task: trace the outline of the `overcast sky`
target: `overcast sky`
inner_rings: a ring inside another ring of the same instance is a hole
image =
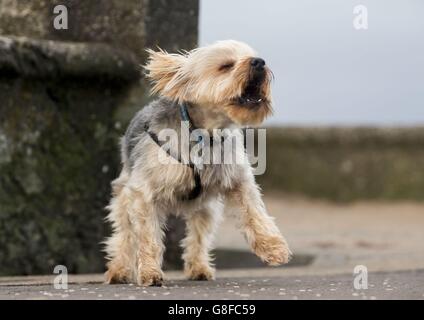
[[[271,124],[295,124],[337,125],[350,124],[405,125],[424,124],[424,0],[212,0],[201,0],[200,31],[200,41],[202,45],[225,39],[235,39],[247,42],[258,51],[275,73],[276,78],[273,89],[275,115],[267,122]],[[353,7],[363,3],[368,9],[368,30],[354,30],[353,25]]]

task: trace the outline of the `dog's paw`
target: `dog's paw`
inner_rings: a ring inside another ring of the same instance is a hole
[[[286,242],[282,236],[270,236],[268,237],[264,237],[261,239],[256,239],[256,241],[253,248],[256,255],[264,262],[271,266],[276,266],[288,263],[290,261],[292,254]]]
[[[191,267],[186,267],[185,272],[185,273],[189,280],[199,281],[203,281],[214,280],[215,278],[215,269],[209,266],[193,266]]]
[[[158,286],[158,287],[162,286],[163,282],[163,273],[160,271],[141,271],[138,276],[137,279],[137,284],[140,286]]]
[[[110,267],[106,272],[105,275],[106,281],[105,279],[106,284],[120,284],[129,283],[128,271],[123,268],[114,268]]]

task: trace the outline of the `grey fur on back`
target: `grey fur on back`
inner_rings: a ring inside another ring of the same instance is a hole
[[[161,170],[159,165],[156,169],[153,168],[152,161],[156,161],[149,152],[152,143],[156,143],[147,132],[147,130],[157,135],[164,129],[173,129],[177,134],[179,139],[172,153],[182,156],[181,144],[190,144],[190,142],[182,139],[181,134],[181,118],[179,105],[165,98],[161,98],[150,103],[137,113],[131,122],[125,135],[122,140],[122,155],[123,167],[126,172],[130,174],[136,169],[148,176],[160,176],[161,172],[153,175],[154,170]],[[209,148],[212,153],[208,159],[221,159],[222,161],[218,163],[204,161],[205,164],[200,171],[200,176],[202,183],[202,188],[206,195],[210,189],[219,190],[227,190],[246,176],[244,171],[251,171],[245,151],[242,138],[243,134],[239,128],[234,128],[224,132],[224,140],[229,141],[240,141],[231,147],[231,154],[227,153],[225,158],[225,148]],[[194,180],[191,174],[188,174],[190,177],[186,183],[188,185],[192,184]],[[230,157],[234,160],[228,163],[224,160]],[[217,137],[216,142],[222,143],[222,139]],[[206,152],[201,154],[207,158],[208,153]],[[190,155],[184,155],[185,161]],[[194,109],[190,110],[193,116]],[[181,185],[180,181],[177,185]]]
[[[179,127],[180,117],[178,106],[178,104],[165,98],[161,98],[151,102],[151,103],[147,105],[138,112],[131,121],[122,140],[122,159],[124,163],[130,170],[133,165],[135,160],[134,148],[140,140],[143,134],[148,130],[156,133],[163,128],[172,128],[176,129]]]

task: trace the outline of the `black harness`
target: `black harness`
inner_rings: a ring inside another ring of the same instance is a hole
[[[175,159],[181,163],[189,167],[192,171],[195,185],[193,189],[186,195],[181,198],[181,200],[192,200],[196,199],[200,195],[202,191],[202,187],[200,175],[196,166],[192,163],[190,158],[188,163],[183,163],[180,156],[176,156],[171,153],[170,150],[166,150],[167,154]],[[188,122],[189,132],[191,133],[193,129],[193,124],[189,115],[186,104],[183,103],[179,105],[181,120]],[[158,137],[155,133],[150,131],[148,126],[144,129],[149,135],[154,142],[160,147],[162,147],[162,142],[158,138]],[[203,136],[199,136],[198,143],[202,141]]]

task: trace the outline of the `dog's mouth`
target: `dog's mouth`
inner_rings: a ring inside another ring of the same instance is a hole
[[[245,107],[256,107],[262,104],[267,102],[266,98],[263,94],[261,89],[261,85],[263,81],[263,78],[257,79],[259,78],[254,78],[250,81],[249,81],[242,94],[234,99],[232,103]]]
[[[235,102],[239,105],[248,107],[251,106],[256,106],[262,104],[266,99],[262,96],[258,90],[252,90],[248,88],[245,90],[241,96],[237,97]]]

